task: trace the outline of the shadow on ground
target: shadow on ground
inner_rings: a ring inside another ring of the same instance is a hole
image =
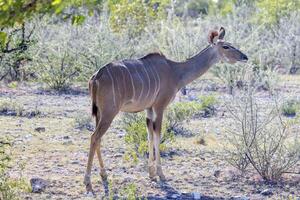
[[[138,199],[157,200],[175,199],[178,200],[192,200],[196,199],[207,200],[223,200],[226,198],[214,196],[208,196],[199,194],[187,193],[183,193],[177,190],[172,186],[169,184],[165,182],[161,182],[157,183],[161,189],[161,190],[165,192],[165,194],[163,197],[162,195],[152,196],[150,195],[146,197],[139,197]],[[103,184],[105,192],[105,196],[108,197],[109,197],[110,192],[109,191],[108,181],[103,182]],[[113,199],[122,199],[115,195]]]

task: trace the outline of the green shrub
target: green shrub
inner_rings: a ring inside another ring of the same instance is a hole
[[[123,117],[122,126],[126,132],[125,139],[125,141],[129,146],[128,152],[126,153],[125,158],[126,160],[133,159],[134,163],[138,161],[138,157],[143,157],[148,151],[148,137],[146,123],[146,118],[144,114],[145,113],[141,113],[135,114],[125,113]],[[166,149],[166,144],[172,142],[174,138],[173,133],[172,131],[167,131],[166,125],[165,121],[163,121],[162,130],[162,136],[161,140],[160,149],[162,151]]]
[[[10,164],[11,157],[10,152],[11,145],[9,141],[5,138],[1,137],[0,140],[0,199],[3,200],[14,200],[18,199],[17,194],[19,191],[30,192],[31,188],[29,184],[26,180],[21,177],[18,179],[11,179],[8,175],[7,170]]]
[[[7,115],[20,116],[22,116],[24,114],[24,110],[23,106],[15,101],[11,100],[0,100],[0,113]]]
[[[177,102],[171,105],[168,110],[167,110],[165,115],[167,127],[167,130],[171,132],[175,132],[178,133],[179,128],[181,124],[184,120],[190,119],[193,115],[200,111],[203,107],[203,105],[202,104],[195,101],[190,101],[192,102]]]
[[[125,138],[125,142],[130,146],[125,156],[125,160],[132,160],[137,163],[139,157],[143,157],[148,151],[148,137],[146,125],[146,118],[144,113],[133,114],[125,113],[122,119],[122,127],[126,132]],[[191,118],[195,113],[199,112],[202,108],[202,104],[195,102],[177,102],[170,106],[168,110],[166,111],[162,126],[162,135],[160,147],[161,152],[166,150],[166,145],[174,140],[174,135],[179,133],[181,125],[183,121]]]
[[[230,107],[228,107],[228,111],[231,115],[231,127],[226,132],[225,144],[224,148],[227,153],[225,157],[224,157],[229,163],[243,172],[247,171],[250,166],[266,181],[276,181],[280,179],[283,174],[295,168],[300,159],[299,137],[297,133],[293,133],[292,126],[298,127],[299,120],[289,124],[283,121],[280,114],[276,102],[267,105],[258,103],[257,95],[253,92],[256,89],[250,88],[250,89],[237,97],[230,102]]]
[[[68,88],[75,77],[77,77],[81,71],[81,70],[77,65],[76,59],[75,55],[60,48],[54,49],[49,49],[45,56],[40,56],[38,61],[36,61],[37,66],[36,67],[36,72],[40,80],[48,85],[51,89],[60,90],[64,90]]]
[[[25,117],[32,118],[30,117],[35,117],[42,114],[42,113],[36,105],[34,108],[34,109],[25,110],[24,106],[16,101],[14,100],[10,100],[6,99],[4,100],[0,100],[0,115],[14,116]]]
[[[121,189],[120,196],[121,194],[122,198],[129,200],[139,200],[143,198],[139,197],[138,190],[137,186],[133,183],[131,183],[125,186],[125,187]]]
[[[94,129],[92,123],[92,117],[90,115],[82,114],[84,113],[80,113],[75,116],[74,117],[74,122],[75,128],[79,129],[83,129],[92,130]]]
[[[201,109],[204,113],[201,115],[204,117],[210,117],[215,114],[215,105],[217,102],[216,97],[212,95],[207,95],[209,96],[202,96],[198,98],[200,99],[202,108]]]
[[[290,101],[292,100],[285,102],[282,106],[281,111],[282,109],[282,114],[286,116],[293,117],[291,116],[295,116],[299,106],[297,102],[295,101]]]
[[[0,199],[3,200],[11,200],[16,199],[16,196],[14,188],[9,184],[9,178],[8,178],[6,170],[7,170],[8,164],[11,158],[10,157],[7,149],[10,145],[11,144],[6,141],[1,139],[0,142]]]

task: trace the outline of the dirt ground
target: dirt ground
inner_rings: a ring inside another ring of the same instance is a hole
[[[237,170],[224,161],[219,141],[222,140],[225,129],[230,125],[226,111],[222,103],[217,103],[216,108],[216,115],[209,118],[195,118],[185,125],[195,134],[189,137],[177,136],[175,142],[169,145],[162,161],[163,169],[167,179],[165,183],[153,182],[148,178],[147,165],[146,161],[141,161],[136,165],[124,159],[126,148],[123,131],[118,128],[119,118],[115,120],[113,125],[106,134],[102,142],[102,152],[107,170],[110,184],[108,192],[117,194],[130,184],[136,185],[138,194],[149,199],[192,199],[200,194],[202,199],[300,199],[300,175],[294,174],[288,174],[283,176],[282,180],[277,183],[264,183],[254,171],[241,176]],[[76,128],[75,119],[83,116],[87,117],[90,113],[90,100],[86,90],[77,88],[68,94],[60,94],[41,90],[34,86],[24,84],[13,89],[3,85],[0,89],[0,100],[11,99],[24,106],[25,110],[38,110],[40,114],[33,116],[15,117],[17,116],[0,115],[0,133],[13,139],[13,167],[10,171],[10,177],[30,179],[36,177],[46,179],[49,184],[45,191],[41,193],[32,193],[26,192],[19,194],[21,199],[99,199],[105,196],[105,189],[101,181],[97,159],[95,159],[92,172],[92,183],[97,197],[86,197],[83,181],[87,160],[89,141],[91,130]],[[201,79],[188,86],[188,98],[199,95],[206,95],[215,94],[219,102],[230,98],[223,84],[215,83],[215,89],[211,89],[213,80],[207,79]],[[282,96],[289,96],[300,97],[300,76],[282,76],[278,90]],[[260,98],[267,103],[271,100],[266,92],[260,91]],[[206,140],[206,146],[198,143],[200,136]],[[300,171],[300,166],[296,169]]]

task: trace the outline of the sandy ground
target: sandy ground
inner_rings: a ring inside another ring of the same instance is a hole
[[[277,184],[264,183],[253,170],[242,176],[239,172],[224,161],[224,155],[221,150],[220,141],[223,137],[224,130],[229,126],[228,116],[222,103],[216,106],[216,115],[209,118],[195,118],[185,125],[195,134],[191,137],[177,136],[175,142],[169,145],[167,151],[163,157],[163,169],[167,178],[165,183],[151,181],[148,177],[146,159],[134,164],[124,159],[126,147],[122,130],[118,129],[119,118],[115,120],[112,126],[103,138],[103,155],[108,174],[110,194],[120,195],[126,186],[133,184],[137,187],[138,196],[150,199],[191,199],[199,194],[205,199],[293,199],[300,198],[300,175],[286,174]],[[95,158],[92,174],[92,180],[96,197],[86,197],[83,181],[87,160],[89,141],[91,131],[76,128],[75,118],[86,117],[90,115],[90,101],[86,91],[72,92],[68,94],[59,94],[48,92],[44,92],[36,88],[22,85],[15,90],[1,85],[0,94],[0,100],[11,99],[23,105],[26,110],[39,110],[41,114],[31,117],[21,117],[0,115],[0,128],[1,136],[9,136],[13,142],[13,166],[10,172],[11,176],[17,178],[21,177],[28,181],[32,178],[38,177],[47,180],[49,184],[45,191],[39,194],[24,192],[19,194],[21,199],[102,199],[105,195],[105,188],[99,175],[98,162]],[[215,94],[219,102],[229,97],[224,87],[220,87],[215,91],[210,91],[211,80],[199,80],[188,87],[188,96]],[[283,77],[284,82],[280,86],[280,92],[284,95],[290,95],[299,96],[300,86],[299,78]],[[261,99],[267,103],[271,100],[265,92],[260,92]],[[206,140],[206,146],[198,143],[200,136]],[[271,195],[262,195],[263,190],[271,191]],[[44,127],[45,131],[37,132],[37,127]],[[296,169],[300,172],[300,166]]]

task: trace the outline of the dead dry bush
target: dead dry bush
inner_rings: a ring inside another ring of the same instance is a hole
[[[293,168],[299,162],[300,154],[299,138],[297,133],[293,133],[289,127],[292,126],[281,118],[281,114],[275,99],[273,104],[266,105],[266,103],[260,101],[253,87],[232,99],[230,106],[227,106],[229,112],[232,120],[232,127],[227,131],[226,138],[225,151],[227,154],[226,160],[235,167],[244,172],[251,167],[266,181],[275,181],[279,179],[283,173],[290,172]]]

